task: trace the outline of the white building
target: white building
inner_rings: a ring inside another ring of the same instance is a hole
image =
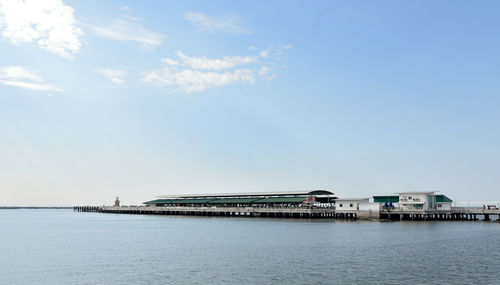
[[[339,211],[343,212],[350,211],[359,211],[360,207],[359,208],[360,204],[368,204],[369,202],[369,198],[344,198],[340,199],[336,199],[335,202],[336,211],[339,212]]]
[[[370,203],[370,198],[343,198],[341,199],[335,199],[335,209],[336,213],[341,214],[355,215],[356,218],[367,219],[378,219],[380,216],[380,203]]]
[[[399,207],[401,210],[412,211],[419,211],[444,210],[451,210],[451,206],[452,200],[444,195],[436,195],[434,190],[429,192],[403,192],[397,193],[399,196]]]

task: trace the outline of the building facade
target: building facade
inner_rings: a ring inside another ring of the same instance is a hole
[[[404,211],[415,211],[419,212],[434,211],[450,211],[452,206],[452,200],[446,196],[441,194],[436,194],[436,191],[418,192],[404,192],[396,193],[399,195],[381,196],[373,196],[373,202],[381,204],[382,208],[385,209],[397,208]]]

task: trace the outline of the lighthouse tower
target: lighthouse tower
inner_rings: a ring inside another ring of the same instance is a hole
[[[114,203],[115,208],[116,207],[119,207],[120,206],[120,202],[119,197],[116,197],[116,199]]]

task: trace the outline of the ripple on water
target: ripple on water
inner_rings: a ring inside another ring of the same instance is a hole
[[[343,284],[347,283],[366,284],[497,284],[500,279],[500,242],[500,224],[491,222],[409,222],[405,223],[355,222],[317,220],[312,221],[300,220],[240,218],[178,217],[122,215],[112,215],[93,213],[78,213],[68,210],[2,210],[0,214],[0,226],[2,230],[0,237],[0,284],[7,284],[274,284]]]

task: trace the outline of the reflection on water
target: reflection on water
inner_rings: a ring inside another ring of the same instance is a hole
[[[119,215],[92,213],[76,213],[70,210],[0,210],[0,253],[0,284],[236,284],[343,284],[347,283],[366,284],[498,284],[500,277],[500,223],[490,222],[355,222],[328,220],[307,220],[248,218],[225,218]]]

